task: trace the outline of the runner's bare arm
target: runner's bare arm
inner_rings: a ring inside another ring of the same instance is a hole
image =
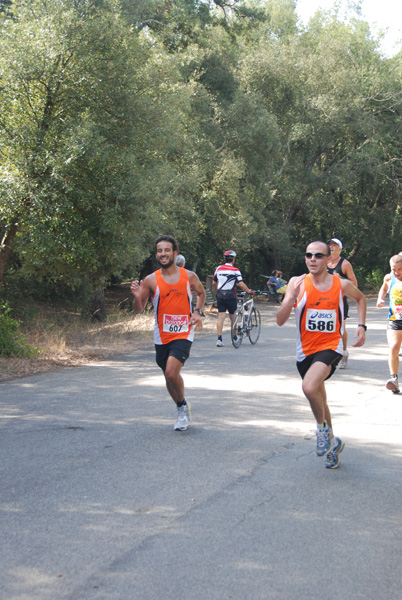
[[[366,321],[366,317],[367,303],[366,299],[363,293],[348,280],[344,279],[341,282],[343,293],[349,297],[355,300],[357,308],[358,314],[358,325],[356,329],[355,335],[356,341],[352,346],[357,347],[364,345],[366,337],[366,333],[365,328],[360,325],[365,325]]]
[[[152,274],[147,276],[144,280],[140,281],[136,280],[132,281],[130,288],[132,293],[134,297],[133,304],[133,309],[136,314],[141,313],[144,309],[148,301],[149,297],[155,290],[156,279],[154,274]]]
[[[241,281],[236,284],[244,291],[248,293],[251,293],[251,289],[242,281]]]
[[[376,305],[379,309],[380,308],[385,306],[385,297],[389,291],[389,288],[392,277],[391,274],[387,274],[384,278],[383,283],[379,291]]]
[[[346,260],[345,259],[342,266],[345,266],[344,273],[349,281],[356,287],[358,287],[358,283],[352,266],[350,262]]]
[[[276,317],[277,324],[280,326],[284,325],[289,318],[293,307],[296,303],[300,295],[303,285],[304,279],[307,274],[303,274],[303,275],[296,277],[291,278],[288,284],[284,299],[283,300],[280,307],[277,312]]]

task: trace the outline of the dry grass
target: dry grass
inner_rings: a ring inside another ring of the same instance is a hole
[[[79,314],[56,305],[45,303],[34,303],[24,308],[26,316],[21,330],[30,346],[38,348],[39,354],[31,358],[8,358],[0,357],[0,382],[27,375],[63,367],[80,366],[91,362],[104,360],[114,355],[128,353],[153,345],[153,327],[154,317],[152,312],[137,315],[119,309],[119,304],[130,297],[129,287],[121,284],[107,291],[106,296],[108,319],[106,323],[91,323],[82,319]],[[206,307],[205,312],[206,316],[203,320],[203,331],[196,336],[209,335],[216,332],[217,310]],[[266,300],[258,297],[256,301],[262,315],[275,312],[278,306],[267,304]],[[224,331],[229,331],[229,319],[225,320]]]
[[[0,381],[6,380],[67,366],[78,366],[92,362],[104,360],[113,355],[128,353],[153,344],[153,313],[144,313],[139,315],[119,310],[118,306],[123,297],[127,297],[127,289],[121,288],[109,291],[107,297],[108,319],[106,323],[90,323],[82,319],[80,315],[53,305],[37,303],[29,307],[30,318],[20,327],[27,343],[40,351],[36,356],[29,358],[8,358],[0,357]],[[202,335],[214,332],[216,328],[216,311],[207,311]]]

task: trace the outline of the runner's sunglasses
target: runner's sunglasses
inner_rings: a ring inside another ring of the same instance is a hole
[[[305,256],[307,259],[311,259],[313,257],[320,259],[324,257],[328,257],[328,255],[323,253],[318,252],[316,253],[307,252],[305,255]]]

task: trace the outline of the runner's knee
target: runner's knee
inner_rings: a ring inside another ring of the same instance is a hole
[[[180,380],[180,370],[181,366],[178,370],[176,366],[168,363],[167,365],[164,373],[165,377],[168,382],[173,384]]]
[[[401,346],[401,342],[398,340],[392,340],[391,342],[390,340],[389,346],[391,354],[399,355],[399,353]]]
[[[316,390],[315,387],[311,382],[304,380],[303,379],[302,386],[302,390],[305,396],[308,397],[317,392],[317,388]]]

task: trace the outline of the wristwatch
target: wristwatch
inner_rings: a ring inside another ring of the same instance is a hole
[[[358,327],[362,327],[366,330],[364,331],[367,331],[367,326],[364,324],[360,324],[359,322]]]
[[[193,312],[197,311],[200,315],[201,317],[205,317],[205,315],[203,311],[202,310],[202,309],[195,307],[197,308],[194,308]]]

